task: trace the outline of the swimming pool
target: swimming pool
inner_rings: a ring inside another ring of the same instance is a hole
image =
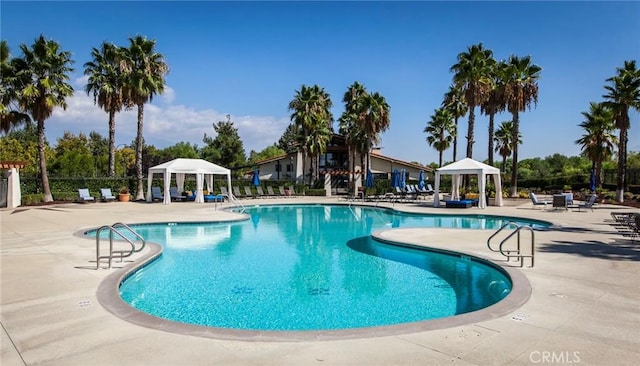
[[[250,220],[228,223],[172,223],[133,225],[135,229],[148,240],[164,245],[162,260],[156,261],[131,275],[120,286],[121,298],[135,308],[155,316],[179,322],[222,328],[273,331],[333,330],[383,326],[434,319],[471,312],[494,304],[507,296],[512,286],[509,278],[501,269],[469,257],[407,248],[377,242],[369,237],[373,231],[395,227],[449,225],[445,227],[486,228],[499,227],[513,218],[483,216],[479,217],[403,214],[392,210],[342,205],[272,205],[246,208]],[[523,224],[545,226],[544,222],[525,220]]]

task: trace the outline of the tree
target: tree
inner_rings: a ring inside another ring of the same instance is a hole
[[[232,170],[234,176],[239,177],[238,168],[246,166],[246,159],[243,144],[238,134],[238,130],[234,126],[229,114],[226,121],[219,121],[216,125],[214,122],[213,127],[217,135],[214,139],[205,133],[203,140],[205,145],[201,151],[201,158],[222,166],[226,167]]]
[[[299,130],[295,123],[290,123],[287,127],[285,131],[279,140],[277,145],[279,149],[283,150],[287,153],[291,153],[295,151],[296,147],[301,144],[301,135]]]
[[[14,61],[11,59],[9,46],[5,40],[1,40],[0,45],[0,130],[6,134],[13,128],[22,124],[31,122],[29,115],[20,111],[18,104],[18,90],[20,86],[19,80],[16,76],[14,65]]]
[[[142,36],[138,35],[129,39],[130,43],[129,47],[121,49],[124,58],[123,65],[123,93],[125,105],[129,107],[136,106],[137,110],[136,160],[136,171],[137,185],[136,200],[144,200],[143,171],[143,159],[142,155],[144,140],[143,136],[144,104],[153,100],[153,95],[164,93],[165,81],[164,77],[168,72],[168,66],[162,54],[155,51],[155,41]]]
[[[52,114],[55,107],[67,108],[66,98],[73,94],[73,87],[68,83],[69,77],[68,73],[74,71],[71,67],[72,61],[70,52],[60,50],[60,45],[54,41],[45,39],[44,35],[40,35],[30,48],[24,44],[20,46],[23,56],[15,61],[14,68],[18,81],[17,96],[20,109],[30,114],[37,123],[38,150],[41,180],[44,194],[43,201],[48,202],[54,201],[50,190],[47,170],[45,134],[45,122]]]
[[[436,112],[431,116],[427,126],[425,127],[424,132],[428,134],[426,140],[429,145],[434,147],[439,153],[439,167],[441,167],[443,163],[443,152],[449,148],[455,136],[455,126],[453,120],[454,120],[453,116],[449,110],[445,108],[441,108],[434,111]]]
[[[493,155],[494,149],[493,145],[494,139],[494,119],[496,114],[504,110],[505,106],[502,89],[502,84],[501,73],[505,66],[504,62],[494,63],[490,70],[490,76],[493,80],[492,87],[489,91],[485,100],[480,105],[482,113],[489,116],[488,131],[488,164],[493,166],[494,160]]]
[[[602,180],[602,162],[611,158],[618,139],[612,134],[615,127],[613,120],[613,111],[601,103],[597,103],[591,102],[589,112],[581,112],[585,119],[579,126],[583,128],[585,132],[580,139],[576,140],[575,143],[581,145],[582,149],[582,154],[588,158],[592,163],[592,169],[594,172],[596,180],[596,187],[600,187]]]
[[[515,144],[513,138],[513,121],[503,121],[499,127],[496,131],[494,136],[495,146],[495,152],[499,153],[502,157],[501,171],[504,173],[506,170],[506,163],[507,159],[512,153]],[[522,135],[518,134],[517,144],[522,144]]]
[[[370,169],[371,163],[370,156],[371,150],[374,144],[378,144],[380,140],[380,134],[388,129],[390,125],[390,107],[383,96],[377,92],[375,92],[365,99],[365,111],[364,118],[358,122],[363,124],[359,128],[364,132],[366,144],[366,155],[367,159],[366,163],[367,169]]]
[[[496,61],[493,58],[493,52],[483,47],[482,43],[478,43],[480,44],[469,46],[467,52],[460,53],[457,57],[458,62],[449,69],[455,73],[453,79],[455,85],[462,90],[466,104],[469,109],[469,114],[467,138],[467,148],[466,157],[472,158],[473,153],[475,114],[475,108],[486,100],[489,92],[493,87],[493,81],[491,77],[491,70]]]
[[[531,56],[524,57],[510,56],[502,72],[504,93],[506,109],[512,114],[513,128],[513,137],[512,141],[516,141],[520,138],[519,123],[519,112],[530,109],[531,104],[537,105],[538,97],[538,80],[542,69],[538,66],[531,63]],[[517,197],[518,146],[519,144],[513,144],[513,151],[511,185],[511,197]]]
[[[88,95],[93,95],[94,103],[108,113],[109,138],[109,150],[108,175],[111,177],[115,176],[115,113],[120,112],[124,106],[122,84],[123,86],[123,74],[121,66],[123,60],[122,49],[111,43],[103,42],[100,49],[93,48],[91,54],[93,60],[84,64],[84,75],[89,76],[85,90]]]
[[[289,104],[289,110],[293,112],[290,118],[297,126],[300,129],[302,138],[302,147],[305,157],[310,155],[313,165],[313,161],[322,151],[322,140],[326,138],[326,133],[330,139],[333,118],[330,110],[332,106],[330,95],[317,85],[310,87],[303,84],[300,89],[295,92],[294,98]],[[305,164],[303,159],[303,173],[305,170]],[[310,174],[310,184],[314,174]]]
[[[199,158],[199,150],[196,144],[190,144],[189,142],[185,142],[181,141],[171,146],[165,148],[160,151],[160,155],[162,156],[162,160],[169,161],[178,158],[184,158],[195,159]]]
[[[360,157],[360,165],[364,166],[364,157],[367,150],[367,137],[362,127],[363,123],[361,122],[364,118],[366,111],[366,103],[369,95],[364,86],[356,81],[350,86],[349,86],[343,97],[343,101],[345,110],[339,119],[339,132],[345,137],[345,141],[351,155],[351,160],[352,164],[350,178],[352,182],[355,178],[355,156],[357,153]]]
[[[256,152],[252,150],[249,155],[249,159],[248,164],[251,165],[255,165],[259,161],[279,156],[285,155],[286,151],[282,149],[278,145],[274,144],[269,146],[268,146],[261,151],[260,152]]]
[[[453,146],[453,162],[457,161],[457,148],[458,126],[458,120],[466,114],[468,110],[468,108],[464,99],[464,96],[461,89],[454,84],[450,86],[448,92],[444,96],[441,106],[447,109],[451,113],[454,118],[454,125]]]
[[[640,110],[640,71],[636,67],[636,60],[625,61],[623,66],[616,69],[616,75],[606,80],[611,85],[604,85],[608,93],[603,96],[605,100],[604,104],[613,110],[615,126],[619,130],[616,200],[622,203],[624,200],[624,192],[628,187],[628,183],[626,178],[628,131],[630,124],[629,109]]]
[[[55,153],[55,157],[51,164],[51,173],[53,176],[74,177],[81,177],[86,176],[94,172],[95,177],[95,160],[96,156],[92,156],[92,152],[89,145],[89,141],[84,133],[79,133],[77,136],[71,132],[65,131],[62,137],[58,138],[54,149]]]

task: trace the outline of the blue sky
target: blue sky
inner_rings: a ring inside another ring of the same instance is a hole
[[[90,133],[93,129],[107,136],[107,117],[84,92],[83,64],[90,60],[90,50],[105,41],[127,46],[129,37],[140,34],[157,41],[157,51],[164,55],[170,67],[165,94],[155,98],[145,109],[145,141],[160,148],[184,141],[202,146],[203,134],[216,135],[211,125],[230,114],[247,152],[260,150],[277,141],[289,123],[288,103],[302,84],[318,84],[332,96],[335,120],[343,113],[342,95],[355,80],[384,95],[391,108],[391,124],[380,145],[384,155],[425,164],[438,161],[438,152],[426,144],[424,128],[451,83],[450,67],[468,46],[481,42],[494,52],[495,59],[506,59],[509,55],[530,56],[542,69],[537,107],[520,115],[524,142],[519,151],[519,159],[548,156],[557,153],[573,156],[581,151],[574,143],[584,133],[578,126],[591,101],[601,101],[606,81],[625,60],[640,60],[640,2],[184,2],[23,2],[1,1],[0,6],[0,35],[8,42],[15,57],[19,55],[19,44],[31,45],[40,33],[54,40],[73,55],[75,71],[71,79],[76,91],[66,111],[57,110],[46,123],[48,141],[52,143],[65,131]],[[135,135],[135,110],[116,115],[116,144],[130,143]],[[487,158],[487,121],[477,108],[473,157],[481,161]],[[629,150],[640,151],[640,115],[632,112]],[[466,152],[467,116],[461,118],[458,159]],[[509,113],[496,116],[496,124],[510,119]],[[446,151],[444,160],[451,160],[452,150]]]

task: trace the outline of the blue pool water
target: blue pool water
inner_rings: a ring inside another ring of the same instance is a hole
[[[439,318],[474,311],[498,302],[508,294],[511,288],[510,280],[500,269],[466,257],[384,244],[370,238],[370,232],[392,227],[436,226],[466,228],[498,228],[511,218],[446,216],[403,214],[391,210],[339,205],[276,205],[246,208],[250,220],[228,223],[173,223],[132,225],[147,240],[164,245],[165,250],[161,258],[130,276],[120,287],[121,297],[133,307],[156,316],[180,322],[226,328],[281,331],[328,330],[388,325]],[[543,222],[521,221],[522,225],[545,226]]]

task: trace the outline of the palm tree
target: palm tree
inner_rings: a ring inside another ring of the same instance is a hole
[[[17,104],[18,96],[17,92],[20,87],[19,80],[16,76],[13,63],[10,57],[10,50],[7,42],[3,39],[0,43],[0,130],[6,134],[14,127],[22,124],[31,122],[29,115],[20,111]]]
[[[330,110],[332,103],[329,94],[317,85],[310,87],[303,84],[299,90],[297,90],[293,100],[289,104],[289,110],[293,112],[290,118],[298,127],[302,131],[303,150],[305,157],[303,160],[303,173],[305,170],[305,161],[308,154],[313,159],[326,150],[326,144],[322,148],[322,142],[325,138],[323,135],[328,133],[329,139],[331,134],[331,126],[333,118]],[[312,177],[314,176],[310,175],[310,185]]]
[[[345,106],[345,110],[339,119],[339,133],[345,136],[345,140],[352,157],[351,159],[352,165],[350,177],[351,181],[355,179],[354,175],[355,169],[355,156],[357,153],[360,157],[360,166],[364,167],[364,157],[367,150],[367,137],[364,132],[361,121],[363,120],[366,112],[366,101],[370,96],[363,85],[356,81],[347,89],[343,97],[343,102]]]
[[[514,147],[515,146],[513,138],[514,137],[513,130],[513,121],[504,121],[495,132],[494,136],[495,148],[495,152],[499,153],[502,157],[501,171],[504,173],[506,170],[506,162],[507,158],[511,155]],[[517,145],[522,144],[522,137],[521,133],[518,133],[518,138]]]
[[[537,106],[538,96],[538,80],[542,69],[538,66],[531,63],[531,56],[524,57],[510,56],[502,72],[504,93],[504,100],[507,110],[512,114],[513,128],[513,137],[512,141],[516,141],[520,135],[519,126],[519,112],[530,108],[532,103]],[[518,147],[518,143],[513,145],[513,154],[511,184],[511,196],[516,198],[517,194]]]
[[[439,153],[439,167],[441,167],[443,163],[443,152],[450,147],[456,133],[453,114],[447,108],[439,108],[441,109],[436,109],[434,115],[431,116],[428,124],[423,131],[428,134],[426,140],[429,145],[434,147]]]
[[[144,200],[144,194],[142,164],[142,155],[144,140],[143,136],[144,104],[153,100],[153,95],[164,93],[165,81],[164,77],[168,72],[168,66],[164,59],[163,55],[155,51],[155,41],[142,36],[139,35],[129,38],[130,44],[128,48],[121,49],[124,57],[123,65],[123,88],[124,104],[129,107],[137,106],[136,164],[137,189],[136,200]]]
[[[367,97],[365,101],[365,112],[362,119],[359,121],[361,129],[366,137],[366,165],[367,169],[370,169],[370,155],[373,145],[379,143],[379,134],[387,130],[390,124],[390,107],[383,96],[377,92],[375,92]]]
[[[640,110],[640,70],[637,69],[635,60],[630,61],[625,61],[622,68],[618,67],[616,75],[606,80],[612,84],[604,86],[608,94],[603,96],[605,100],[604,104],[613,110],[615,125],[619,132],[616,200],[622,203],[624,200],[623,192],[627,189],[628,183],[626,177],[627,153],[628,131],[630,127],[629,109]]]
[[[115,113],[120,112],[123,107],[123,99],[122,88],[123,78],[121,66],[122,56],[120,48],[111,43],[103,42],[100,49],[93,48],[91,54],[93,60],[84,64],[84,74],[89,77],[85,90],[88,95],[93,94],[94,102],[109,115],[109,162],[108,175],[111,177],[115,176]]]
[[[71,67],[72,61],[70,52],[60,50],[60,45],[52,40],[48,40],[41,34],[30,48],[24,44],[20,46],[23,56],[18,59],[14,59],[14,70],[19,81],[19,88],[16,93],[20,109],[30,114],[37,123],[38,149],[41,179],[44,196],[44,203],[53,201],[49,185],[45,149],[45,127],[44,123],[52,114],[55,107],[67,108],[66,98],[72,95],[74,91],[72,86],[68,82],[70,78],[68,74],[73,71]]]
[[[472,158],[474,138],[475,108],[484,102],[493,86],[493,82],[490,72],[495,62],[492,51],[484,48],[481,42],[480,44],[469,46],[467,52],[462,52],[457,56],[458,62],[449,69],[455,73],[453,79],[455,85],[462,90],[465,101],[469,109],[469,115],[467,139],[467,148],[466,157]]]
[[[444,96],[441,106],[447,108],[454,118],[454,126],[455,132],[453,136],[453,162],[457,161],[457,152],[458,120],[466,114],[468,110],[468,108],[464,99],[464,96],[461,89],[455,86],[455,84],[450,86],[448,92]]]
[[[490,70],[490,75],[493,80],[492,87],[489,91],[486,99],[480,105],[482,113],[489,116],[488,133],[488,164],[493,166],[494,160],[493,155],[494,149],[493,145],[494,139],[494,119],[496,114],[504,110],[505,106],[502,90],[502,86],[501,71],[505,66],[504,62],[498,62],[493,65]]]
[[[574,142],[582,146],[582,153],[592,161],[592,166],[596,179],[596,187],[600,187],[602,174],[602,162],[611,158],[618,138],[612,133],[615,128],[613,111],[601,103],[592,103],[590,105],[590,112],[581,112],[585,119],[580,125],[585,131],[581,138]]]

